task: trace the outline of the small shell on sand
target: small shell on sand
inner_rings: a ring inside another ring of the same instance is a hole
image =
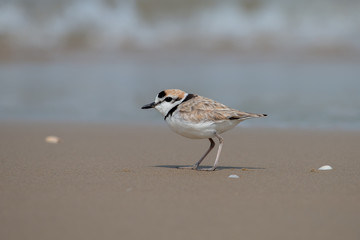
[[[329,165],[325,165],[321,167],[317,170],[332,170],[333,168]]]
[[[55,136],[49,136],[45,138],[45,140],[47,143],[56,144],[60,142],[60,138]]]
[[[237,175],[229,175],[228,178],[239,178],[239,176]]]

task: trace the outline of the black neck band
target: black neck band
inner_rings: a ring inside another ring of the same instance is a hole
[[[172,116],[173,113],[181,103],[183,103],[195,97],[197,95],[192,94],[188,94],[184,100],[182,102],[175,106],[171,109],[170,110],[164,118],[165,121],[167,117]]]

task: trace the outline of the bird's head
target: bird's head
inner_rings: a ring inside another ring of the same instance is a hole
[[[181,90],[177,89],[170,89],[159,92],[157,95],[154,102],[147,104],[142,107],[142,109],[149,109],[154,108],[158,110],[162,115],[166,116],[169,111],[174,107],[181,103],[186,97],[188,94]]]

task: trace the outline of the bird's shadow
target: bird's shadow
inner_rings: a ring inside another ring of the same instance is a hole
[[[244,167],[226,166],[219,166],[215,169],[218,170],[234,169],[241,170],[259,170],[264,169],[266,168],[256,167]],[[169,168],[174,169],[185,170],[180,168],[184,167],[188,167],[191,165],[156,165],[152,167],[165,168]],[[203,165],[205,166],[200,166],[199,168],[201,171],[201,168],[210,168],[213,166],[209,166]]]

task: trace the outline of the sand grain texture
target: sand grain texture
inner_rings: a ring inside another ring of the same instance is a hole
[[[166,126],[156,127],[109,125],[41,124],[1,123],[0,131],[0,239],[213,239],[360,239],[360,147],[360,133],[340,132],[318,132],[294,130],[244,129],[240,128],[223,135],[225,141],[218,172],[201,172],[189,170],[177,170],[175,166],[190,165],[197,161],[208,146],[208,141],[189,140],[172,133]],[[43,139],[50,134],[55,134],[63,140],[57,144],[47,144]],[[328,163],[335,169],[329,171],[310,171]],[[206,165],[212,165],[215,157],[216,150],[204,161]],[[231,174],[239,175],[239,179],[228,179]]]

